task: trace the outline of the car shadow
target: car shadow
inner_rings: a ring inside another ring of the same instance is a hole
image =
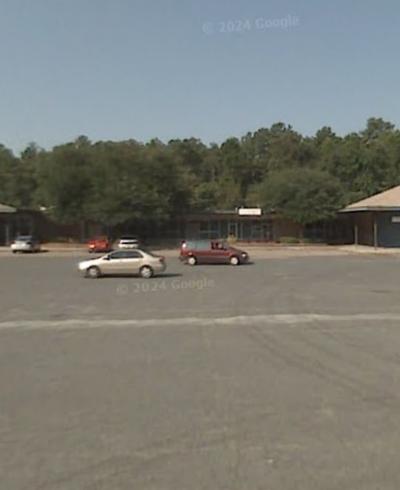
[[[142,277],[138,274],[108,274],[100,277],[103,279],[122,278],[138,278],[142,279]],[[171,278],[182,277],[182,273],[159,273],[161,274],[156,274],[150,279]]]
[[[29,251],[25,250],[13,252],[13,254],[18,255],[35,255],[49,252],[49,250],[45,249],[41,249],[39,250],[33,251]]]
[[[190,266],[190,264],[184,263],[184,265],[197,268],[198,267],[206,266],[219,267],[230,267],[230,268],[247,266],[252,265],[254,265],[254,262],[250,261],[251,262],[242,263],[236,266],[234,266],[229,263],[204,263],[206,262],[199,263],[194,266]]]
[[[181,277],[184,275],[180,273],[163,273],[165,274],[161,274],[158,276],[156,277],[170,278],[177,277]]]

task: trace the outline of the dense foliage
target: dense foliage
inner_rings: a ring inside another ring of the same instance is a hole
[[[272,209],[300,223],[306,224],[330,217],[343,205],[400,183],[400,131],[383,119],[370,118],[364,131],[340,137],[325,126],[312,137],[304,137],[285,124],[279,123],[246,135],[240,139],[230,138],[220,145],[205,145],[199,139],[172,140],[165,144],[156,139],[144,144],[131,140],[119,142],[102,141],[92,143],[84,135],[71,142],[46,151],[31,143],[18,157],[4,146],[0,146],[0,202],[21,208],[46,209],[59,221],[64,223],[92,220],[111,226],[130,220],[150,219],[160,222],[184,212],[234,208],[242,205],[261,206],[267,211]]]

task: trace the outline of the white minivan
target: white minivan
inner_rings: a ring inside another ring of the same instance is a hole
[[[138,248],[139,244],[139,241],[137,237],[133,236],[122,236],[118,241],[118,248],[123,249],[133,249]]]

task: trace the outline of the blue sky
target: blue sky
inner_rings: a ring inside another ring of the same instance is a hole
[[[91,140],[133,138],[144,142],[156,136],[163,140],[196,136],[208,142],[219,142],[230,136],[238,136],[279,121],[287,122],[304,134],[312,134],[323,125],[330,125],[339,134],[361,130],[370,116],[384,117],[400,127],[400,71],[399,64],[400,32],[400,3],[396,0],[334,0],[78,0],[0,0],[0,54],[2,61],[0,81],[0,142],[18,153],[31,140],[47,148],[85,133]],[[293,25],[284,27],[284,20],[289,16]]]

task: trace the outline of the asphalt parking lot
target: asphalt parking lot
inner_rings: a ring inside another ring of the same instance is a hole
[[[399,489],[398,456],[400,449],[400,342],[399,261],[396,257],[342,256],[262,260],[246,266],[202,266],[191,268],[169,258],[167,275],[152,279],[124,278],[84,279],[76,269],[77,257],[31,256],[0,256],[0,487],[8,490],[167,489],[344,489]]]

